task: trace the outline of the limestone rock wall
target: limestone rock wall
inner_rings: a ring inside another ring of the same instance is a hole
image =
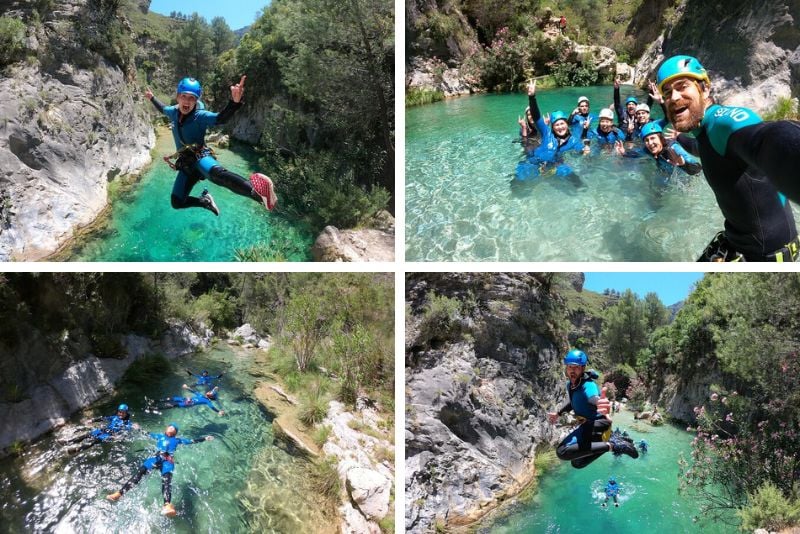
[[[130,67],[122,67],[82,46],[77,30],[88,15],[87,0],[58,0],[39,23],[33,23],[34,1],[0,2],[0,14],[20,18],[28,23],[27,40],[29,60],[7,66],[0,77],[0,189],[4,195],[0,217],[0,261],[41,259],[53,252],[79,228],[92,222],[106,206],[109,182],[121,175],[140,171],[150,160],[149,150],[155,143],[155,136],[148,117],[147,103],[136,88]]]
[[[529,273],[417,273],[408,276],[406,289],[408,316],[406,330],[406,528],[410,532],[430,531],[439,520],[455,526],[475,520],[529,483],[533,475],[533,461],[538,445],[557,442],[558,436],[554,428],[547,424],[545,414],[562,400],[560,357],[568,341],[550,321],[559,304],[547,289],[547,281]],[[425,324],[424,304],[432,293],[458,299],[466,303],[453,326],[431,338],[429,325]]]

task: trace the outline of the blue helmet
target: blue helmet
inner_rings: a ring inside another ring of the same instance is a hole
[[[638,104],[638,100],[634,96],[630,96],[626,99],[625,103],[626,105],[630,103]]]
[[[666,83],[678,77],[690,77],[707,83],[711,83],[706,70],[697,59],[691,56],[679,55],[670,58],[663,62],[659,68],[657,74],[657,84],[659,91],[663,92],[663,88]]]
[[[170,422],[172,423],[169,423],[168,427],[171,426],[175,428],[176,432],[180,431],[179,430],[179,426],[174,422]]]
[[[190,94],[194,96],[198,99],[200,99],[202,92],[201,85],[199,81],[193,78],[183,78],[179,83],[177,87],[177,94]]]
[[[564,358],[563,363],[566,365],[578,365],[585,366],[588,362],[588,357],[582,350],[574,349],[569,351]]]
[[[558,120],[562,120],[567,121],[568,118],[567,114],[562,111],[558,110],[559,111],[554,111],[551,115],[550,120],[551,118],[551,126],[557,122]]]
[[[649,122],[642,127],[640,136],[643,141],[647,136],[654,134],[661,134],[663,130],[659,123],[657,121]]]
[[[123,403],[119,405],[117,410],[119,411],[123,411],[128,412],[129,410],[129,409],[128,405]]]

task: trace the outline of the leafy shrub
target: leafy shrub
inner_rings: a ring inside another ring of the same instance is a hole
[[[766,529],[770,531],[779,531],[797,525],[800,520],[800,502],[787,499],[775,485],[767,481],[753,493],[748,495],[748,505],[737,511],[737,515],[742,519],[741,530],[752,532],[757,529]]]
[[[201,295],[192,304],[192,315],[197,321],[204,322],[209,322],[213,329],[230,328],[235,326],[235,319],[236,309],[235,302],[225,292],[215,291],[211,291]]]
[[[553,71],[553,75],[558,86],[588,86],[598,84],[599,75],[594,64],[590,62],[583,64],[564,62],[557,65]]]
[[[762,118],[769,121],[780,120],[800,120],[800,113],[798,110],[798,104],[797,99],[784,97],[780,97],[773,108],[763,114]]]
[[[301,402],[298,415],[300,420],[308,427],[312,427],[324,420],[327,413],[328,403],[324,395],[324,392],[318,383],[314,383],[309,389],[308,393]]]
[[[644,406],[647,400],[647,391],[644,382],[637,378],[631,380],[626,392],[626,395],[629,401],[628,406],[633,410],[641,410]]]
[[[332,431],[331,427],[327,425],[319,425],[315,430],[312,436],[313,441],[321,448],[326,442]]]
[[[445,96],[442,91],[436,90],[417,88],[411,88],[406,93],[405,106],[408,108],[416,106],[428,104],[444,100]]]
[[[420,342],[426,342],[432,340],[446,340],[457,334],[458,329],[457,321],[461,307],[461,303],[458,299],[441,296],[431,293],[427,301],[424,306],[422,316],[419,324],[420,336]]]
[[[25,50],[25,38],[26,28],[24,23],[18,19],[4,16],[0,18],[0,66],[8,65],[23,58]]]

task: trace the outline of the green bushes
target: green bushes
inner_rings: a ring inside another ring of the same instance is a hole
[[[0,66],[4,66],[10,64],[23,58],[26,49],[25,44],[25,38],[26,28],[24,23],[20,20],[13,18],[4,16],[0,18]]]
[[[423,343],[433,340],[445,340],[450,339],[458,334],[459,326],[458,319],[461,307],[459,299],[440,296],[431,293],[423,309],[422,316],[419,323],[419,341]]]
[[[762,118],[767,121],[782,120],[800,120],[800,112],[798,109],[798,104],[797,99],[784,97],[780,97],[773,108],[767,112],[763,113]]]
[[[748,504],[736,512],[742,521],[741,530],[751,532],[757,529],[766,529],[770,531],[777,531],[796,526],[800,523],[800,501],[787,499],[777,487],[770,482],[766,482],[753,493],[748,495]]]
[[[428,104],[444,100],[445,96],[444,93],[438,90],[434,90],[418,88],[411,88],[406,92],[405,107],[408,108],[416,106]]]
[[[315,464],[312,478],[312,482],[316,492],[332,502],[338,502],[340,491],[341,493],[341,483],[337,469],[337,464],[335,459],[327,458]]]
[[[328,405],[324,389],[319,382],[314,382],[309,389],[307,394],[301,402],[299,413],[299,420],[308,427],[312,427],[323,421],[327,413]]]
[[[564,62],[557,65],[553,70],[553,75],[558,86],[588,86],[597,84],[599,79],[599,75],[594,64],[590,62],[582,64]]]

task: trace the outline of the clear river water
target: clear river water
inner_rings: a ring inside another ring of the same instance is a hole
[[[268,245],[271,250],[278,251],[289,261],[311,261],[310,250],[314,237],[305,226],[280,214],[280,197],[277,212],[267,212],[264,207],[249,199],[235,194],[206,180],[198,183],[192,190],[192,196],[199,196],[205,187],[209,190],[221,212],[218,217],[205,209],[197,208],[174,210],[170,204],[170,195],[176,174],[160,157],[174,153],[175,148],[171,133],[165,129],[159,129],[154,161],[134,185],[114,200],[109,218],[99,229],[80,239],[69,253],[67,259],[74,261],[234,261],[236,250],[260,244]],[[252,150],[238,144],[228,149],[215,149],[219,162],[226,168],[246,178],[253,172],[258,171],[257,156]]]
[[[517,164],[525,158],[519,139],[517,120],[527,105],[526,93],[481,95],[459,98],[406,110],[406,260],[418,261],[694,261],[718,231],[723,230],[723,219],[711,190],[702,174],[691,176],[676,170],[665,187],[655,181],[655,163],[648,158],[623,158],[611,153],[568,156],[569,162],[586,187],[579,188],[553,175],[526,182],[513,181]],[[543,114],[559,109],[569,113],[583,94],[590,99],[592,114],[613,102],[613,86],[538,90],[537,99]],[[634,93],[642,103],[647,95],[631,87],[622,87],[621,100]],[[652,117],[664,116],[656,103]]]
[[[110,533],[205,532],[256,532],[260,533],[315,532],[317,526],[324,523],[309,485],[309,461],[292,454],[273,438],[272,417],[253,397],[255,379],[249,374],[250,360],[246,354],[232,351],[228,346],[220,346],[207,352],[174,360],[171,372],[143,387],[128,387],[128,395],[105,399],[93,407],[93,415],[112,415],[120,401],[130,404],[134,421],[148,432],[163,433],[167,424],[174,421],[181,427],[178,437],[193,438],[210,435],[216,438],[212,441],[178,447],[172,485],[172,501],[179,513],[173,518],[165,518],[160,514],[162,502],[160,474],[154,469],[116,503],[107,502],[106,495],[119,489],[151,453],[155,441],[142,434],[133,434],[129,440],[100,444],[73,455],[67,453],[59,438],[81,423],[86,414],[73,416],[65,428],[53,432],[26,449],[20,457],[0,460],[0,532]],[[204,406],[166,410],[160,415],[144,413],[144,396],[152,399],[182,395],[181,385],[191,380],[185,370],[186,366],[197,372],[206,368],[213,374],[226,373],[221,382],[220,402],[227,413],[223,418]]]

